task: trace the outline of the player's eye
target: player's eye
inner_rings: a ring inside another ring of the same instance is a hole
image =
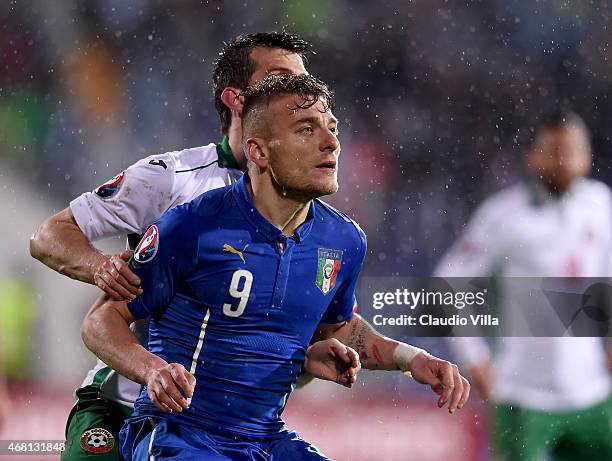
[[[331,132],[335,135],[337,136],[339,133],[339,131],[337,127],[335,126],[329,128],[330,132]]]
[[[308,134],[309,135],[314,133],[314,130],[312,126],[305,126],[300,129],[300,132],[304,134]]]

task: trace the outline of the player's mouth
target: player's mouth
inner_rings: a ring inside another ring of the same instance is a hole
[[[321,163],[316,166],[316,168],[323,171],[332,172],[336,171],[337,165],[337,161],[335,160],[330,160]]]

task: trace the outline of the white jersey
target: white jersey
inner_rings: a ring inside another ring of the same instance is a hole
[[[137,162],[93,191],[82,194],[70,203],[71,210],[80,229],[90,241],[126,234],[133,247],[138,242],[141,234],[164,213],[173,207],[192,200],[205,192],[234,183],[241,177],[242,172],[236,169],[236,163],[226,139],[221,143],[150,156]],[[131,381],[108,368],[102,361],[98,360],[96,367],[89,372],[82,386],[94,384],[100,386],[103,397],[132,407],[140,391],[140,385]],[[141,342],[145,343],[148,332],[148,322],[139,321],[132,326]]]
[[[504,277],[605,277],[611,275],[612,201],[610,189],[602,183],[592,180],[577,180],[561,198],[553,198],[532,183],[522,183],[496,194],[479,207],[461,236],[439,263],[434,275],[444,277],[482,277],[496,275],[503,286]],[[574,337],[551,338],[497,338],[493,363],[494,369],[492,397],[495,401],[518,405],[537,410],[568,410],[585,408],[600,402],[610,394],[611,384],[602,338]],[[468,366],[490,359],[492,355],[486,341],[481,338],[453,338],[452,344],[462,362]],[[512,292],[502,289],[501,309],[527,309],[529,306],[513,306]]]

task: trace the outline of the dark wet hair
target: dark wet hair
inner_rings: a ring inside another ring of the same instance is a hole
[[[520,140],[527,146],[534,146],[537,141],[539,135],[543,132],[551,130],[555,131],[563,128],[572,127],[576,127],[580,129],[590,137],[590,133],[588,128],[581,116],[565,107],[558,107],[548,111],[544,111],[542,114],[538,114],[529,127],[527,131],[523,133],[523,138]]]
[[[324,106],[324,110],[332,110],[335,103],[334,96],[326,84],[311,75],[286,75],[278,76],[270,75],[255,85],[247,88],[242,92],[244,102],[242,115],[243,133],[243,140],[247,139],[253,130],[253,125],[257,124],[258,115],[263,105],[267,106],[274,97],[291,94],[300,96],[303,101],[288,109],[298,110],[310,108],[320,100]]]
[[[570,125],[577,125],[586,128],[586,125],[583,119],[576,113],[570,110],[564,109],[558,109],[544,115],[541,119],[539,129],[550,129],[559,128]]]
[[[226,87],[234,87],[242,89],[247,87],[256,67],[250,56],[251,51],[257,47],[264,47],[274,49],[280,49],[298,54],[304,59],[308,53],[313,53],[311,45],[295,34],[284,32],[262,32],[258,33],[237,36],[228,43],[225,43],[223,49],[214,63],[213,72],[213,87],[215,106],[220,118],[222,133],[227,134],[231,121],[231,111],[221,100],[221,94]]]

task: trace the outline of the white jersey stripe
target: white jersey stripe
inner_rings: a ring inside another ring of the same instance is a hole
[[[157,427],[155,427],[152,431],[148,449],[149,461],[155,461],[154,455],[153,455],[152,451],[154,440],[156,433]]]
[[[190,373],[194,375],[196,370],[197,364],[202,347],[205,335],[206,329],[210,315],[210,310],[208,308],[201,327],[200,332],[198,343],[194,352],[190,369]]]

